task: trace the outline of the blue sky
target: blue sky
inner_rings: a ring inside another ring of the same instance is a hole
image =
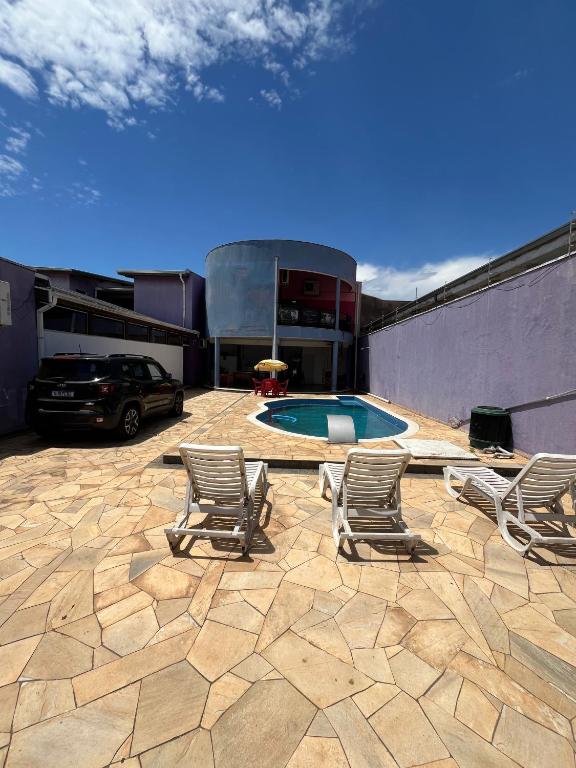
[[[0,255],[29,264],[69,266],[110,274],[121,268],[190,268],[202,274],[205,252],[221,243],[239,239],[278,237],[322,242],[346,250],[363,265],[361,273],[372,292],[399,298],[421,293],[567,221],[576,205],[574,186],[576,105],[574,99],[576,4],[571,0],[355,0],[206,0],[201,4],[193,0],[81,0],[0,0]]]

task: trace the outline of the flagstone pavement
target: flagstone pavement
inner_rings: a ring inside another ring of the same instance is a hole
[[[425,539],[412,559],[400,548],[360,543],[337,554],[330,532],[330,504],[320,497],[315,474],[303,471],[270,471],[271,484],[250,555],[244,557],[231,541],[187,541],[172,555],[162,531],[181,509],[187,480],[184,470],[157,462],[165,446],[185,438],[203,419],[192,399],[183,422],[151,422],[136,442],[118,445],[106,440],[64,441],[51,446],[27,435],[2,440],[0,471],[0,768],[96,768],[109,765],[139,768],[156,766],[306,768],[326,765],[351,768],[470,767],[574,768],[576,709],[576,580],[574,551],[541,549],[524,560],[502,542],[490,511],[450,500],[438,476],[408,475],[403,480],[405,519]]]

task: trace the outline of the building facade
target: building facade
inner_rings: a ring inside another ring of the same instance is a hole
[[[359,285],[356,281],[356,262],[351,256],[334,248],[305,242],[284,240],[250,240],[223,245],[210,251],[206,258],[206,300],[207,334],[210,345],[210,381],[216,387],[250,387],[254,365],[261,359],[273,356],[287,362],[291,389],[336,391],[352,387],[354,364],[354,340],[358,325]]]
[[[58,288],[101,300],[129,309],[134,309],[134,284],[130,281],[71,268],[36,267],[36,272],[47,277],[53,287]]]
[[[35,287],[35,274],[34,269],[0,258],[0,281],[8,286],[6,294],[9,298],[10,311],[0,324],[0,435],[21,429],[25,422],[25,409],[27,393],[27,384],[36,372],[38,360],[37,351]]]
[[[126,354],[148,355],[159,361],[165,369],[188,385],[196,385],[204,381],[204,353],[199,336],[203,336],[204,320],[203,278],[188,272],[190,299],[178,306],[184,295],[171,277],[156,276],[151,287],[146,286],[146,278],[135,277],[134,281],[116,279],[72,269],[28,267],[0,258],[0,281],[4,297],[0,323],[0,436],[24,428],[27,385],[36,373],[39,361],[44,357],[59,353]],[[161,289],[173,283],[169,292]],[[135,302],[141,311],[133,310]]]
[[[120,274],[133,280],[133,307],[136,312],[195,331],[202,340],[205,335],[205,278],[189,270],[120,270]],[[183,374],[185,383],[189,385],[202,385],[205,381],[206,353],[201,343],[185,344],[183,358]]]

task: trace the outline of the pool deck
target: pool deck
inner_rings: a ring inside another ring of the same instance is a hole
[[[194,426],[185,437],[186,442],[216,445],[242,445],[246,458],[266,460],[277,466],[283,464],[289,467],[311,468],[324,461],[343,461],[351,446],[330,444],[323,440],[302,437],[278,430],[270,430],[248,419],[268,400],[249,392],[218,390],[213,392],[199,391],[187,401],[187,409],[191,414],[189,421]],[[479,460],[488,465],[510,471],[518,468],[526,462],[526,457],[516,453],[514,459],[498,460],[469,448],[467,432],[455,429],[396,404],[389,403],[370,395],[363,395],[367,401],[419,426],[419,431],[409,437],[430,440],[446,440],[463,449],[477,453]],[[398,447],[391,438],[383,440],[360,442],[358,447],[391,449]],[[424,468],[467,462],[422,459],[411,463]],[[164,452],[165,463],[179,463],[178,444],[168,446]],[[327,395],[291,395],[287,400],[302,399],[325,399]]]
[[[255,401],[231,393],[211,392],[189,397],[184,420],[162,419],[147,422],[138,438],[124,445],[102,438],[65,438],[52,445],[27,434],[0,440],[0,768],[245,768],[248,764],[263,768],[574,768],[576,702],[576,549],[539,549],[524,559],[502,542],[491,511],[450,500],[439,476],[406,475],[402,481],[405,519],[424,541],[411,559],[401,547],[361,543],[337,553],[330,531],[331,504],[320,497],[315,472],[271,470],[269,495],[248,557],[228,540],[186,542],[175,555],[169,550],[163,531],[182,510],[187,476],[181,467],[162,465],[163,448],[195,435],[243,442],[244,417]],[[255,452],[264,430],[248,434]],[[427,421],[427,437],[445,434]],[[227,413],[232,415],[233,427],[226,429]]]

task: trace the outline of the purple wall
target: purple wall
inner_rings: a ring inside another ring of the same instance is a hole
[[[44,269],[40,267],[38,273],[49,277],[52,286],[71,291],[78,291],[90,297],[96,297],[96,293],[97,289],[112,289],[125,287],[121,283],[105,277],[84,275]],[[126,289],[130,289],[130,282],[126,281]]]
[[[134,311],[178,325],[182,326],[182,285],[178,275],[136,275],[134,279]],[[184,277],[186,284],[186,308],[185,327],[204,333],[204,289],[205,279],[193,273]]]
[[[0,280],[10,283],[12,314],[12,326],[0,327],[0,434],[4,434],[23,428],[25,424],[25,405],[28,381],[35,375],[37,367],[37,341],[34,284],[35,274],[33,270],[0,258]]]
[[[516,406],[576,388],[576,256],[527,273],[483,292],[470,296],[360,339],[357,386],[444,422],[453,417],[469,419],[471,406],[479,405]],[[513,409],[512,417],[515,446],[520,450],[532,453],[544,451],[576,454],[576,395],[566,398]]]
[[[178,275],[135,275],[134,280],[134,311],[181,326],[182,322],[182,284]],[[185,327],[199,332],[202,338],[205,334],[205,278],[193,273],[184,276],[186,283],[186,302]],[[205,351],[195,347],[187,347],[184,352],[184,383],[191,385],[199,385],[204,381]]]

